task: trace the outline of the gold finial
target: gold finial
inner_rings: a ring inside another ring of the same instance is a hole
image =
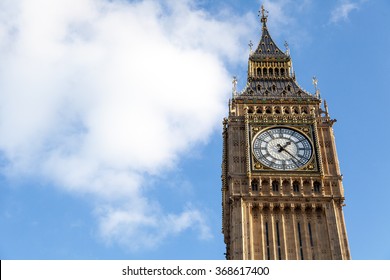
[[[250,49],[250,53],[252,53],[252,47],[254,46],[251,40],[250,41],[248,45]]]
[[[263,4],[261,7],[261,10],[259,12],[259,17],[261,12],[261,22],[263,23],[263,27],[267,26],[266,25],[267,20],[268,16],[268,11],[266,10],[265,9]]]
[[[320,91],[318,87],[318,79],[314,76],[312,79],[314,87],[315,87],[315,93],[317,98],[320,98]]]
[[[313,76],[312,80],[313,82],[314,87],[315,85],[315,90],[317,90],[318,80],[316,77],[317,76]]]
[[[290,52],[289,45],[287,41],[286,40],[284,45],[286,49],[285,55],[286,54],[288,56],[290,56]]]
[[[232,84],[233,84],[232,94],[233,98],[237,95],[237,85],[238,81],[236,76],[233,76]]]

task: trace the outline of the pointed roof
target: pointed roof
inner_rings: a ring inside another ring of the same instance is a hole
[[[265,99],[284,100],[288,99],[292,100],[296,99],[299,100],[303,99],[308,100],[319,101],[317,97],[304,90],[297,84],[292,66],[292,62],[288,49],[285,53],[279,49],[272,39],[268,31],[267,24],[268,13],[262,5],[261,10],[262,35],[260,41],[256,50],[250,54],[249,59],[247,84],[244,90],[234,98],[253,99]]]
[[[261,39],[255,52],[253,52],[250,56],[250,58],[257,60],[257,59],[272,58],[287,59],[290,57],[289,56],[279,49],[272,39],[268,31],[267,25],[266,24],[268,17],[268,11],[265,10],[263,5],[261,8],[261,12],[262,16],[261,15],[262,29],[262,34]]]

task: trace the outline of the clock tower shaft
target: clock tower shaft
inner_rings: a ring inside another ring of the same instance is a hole
[[[288,49],[285,53],[279,49],[273,41],[268,31],[266,11],[262,7],[262,36],[256,50],[250,53],[248,64],[248,79],[246,88],[240,94],[236,90],[236,80],[234,80],[233,95],[229,103],[229,114],[223,123],[222,201],[223,230],[227,259],[299,260],[314,259],[327,259],[331,260],[351,259],[343,211],[344,201],[344,192],[337,154],[333,129],[334,120],[330,118],[326,102],[321,100],[318,92],[311,94],[305,91],[297,84]],[[304,148],[301,143],[307,143]]]

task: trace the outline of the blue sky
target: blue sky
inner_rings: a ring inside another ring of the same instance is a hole
[[[317,76],[322,98],[327,100],[331,117],[338,119],[334,127],[346,198],[345,217],[353,259],[390,259],[388,203],[390,192],[386,175],[389,169],[388,128],[388,82],[390,78],[390,59],[387,54],[390,47],[390,2],[383,0],[348,0],[318,1],[312,0],[222,1],[145,1],[72,0],[66,1],[35,0],[31,1],[0,1],[0,259],[224,259],[224,246],[221,231],[221,129],[232,87],[231,76],[238,75],[240,89],[245,85],[249,40],[257,44],[261,31],[257,13],[261,2],[269,12],[268,29],[281,50],[286,40],[289,44],[298,82],[304,89],[313,92],[312,77]]]

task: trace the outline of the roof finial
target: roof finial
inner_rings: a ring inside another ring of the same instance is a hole
[[[286,40],[284,45],[286,49],[285,55],[286,54],[288,56],[290,56],[290,52],[289,45],[287,41]]]
[[[252,48],[254,46],[251,40],[250,41],[248,45],[250,49],[250,53],[251,55],[253,51]]]
[[[318,79],[314,76],[312,80],[313,80],[313,84],[315,88],[315,93],[317,98],[320,98],[320,91],[318,87]]]
[[[326,100],[324,100],[324,104],[325,112],[326,116],[329,117],[328,106]]]
[[[259,12],[259,17],[260,15],[260,11],[261,13],[261,21],[263,24],[264,29],[266,26],[266,24],[268,16],[268,11],[264,9],[264,4],[263,6],[262,4],[261,9]]]
[[[236,76],[233,76],[232,85],[233,83],[232,94],[233,99],[237,94],[237,85],[238,81]]]

